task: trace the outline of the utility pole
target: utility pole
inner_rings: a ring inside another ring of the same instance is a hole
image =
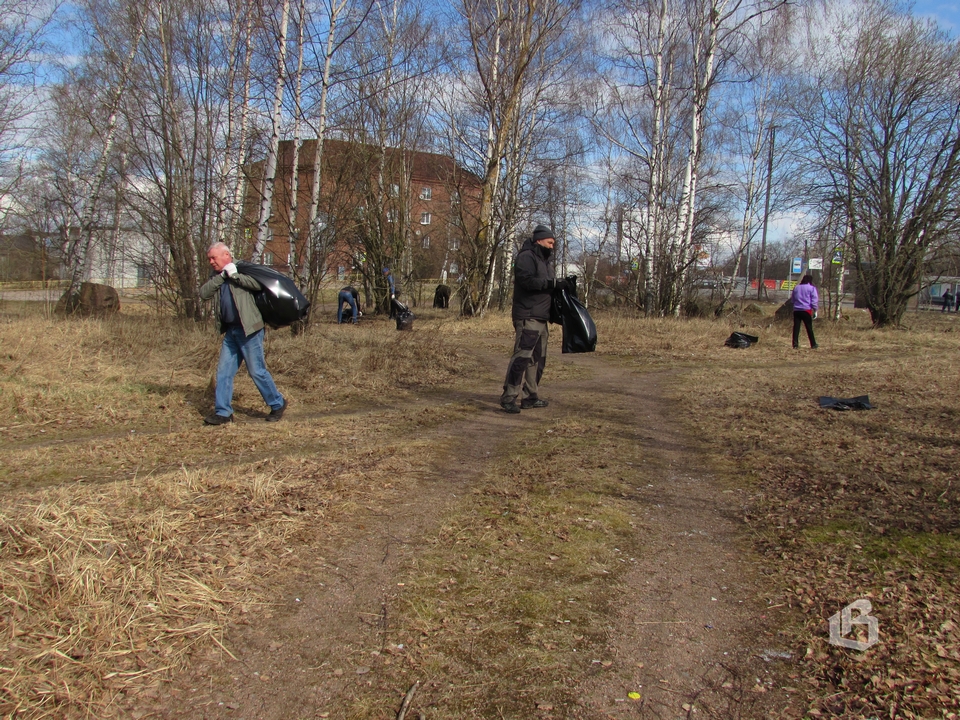
[[[758,287],[757,300],[760,300],[764,290],[764,269],[769,212],[772,180],[772,173],[775,138],[775,133],[776,127],[771,124],[770,129],[770,139],[768,157],[767,177],[765,206],[762,229],[761,246],[760,256],[758,262]]]

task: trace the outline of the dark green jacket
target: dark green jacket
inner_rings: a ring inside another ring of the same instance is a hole
[[[260,283],[252,277],[240,273],[226,280],[221,273],[216,273],[201,287],[200,292],[201,299],[205,301],[216,298],[214,306],[215,316],[220,334],[225,332],[221,319],[219,296],[220,287],[227,281],[237,309],[245,335],[249,336],[264,328],[264,321],[251,293],[261,289]]]

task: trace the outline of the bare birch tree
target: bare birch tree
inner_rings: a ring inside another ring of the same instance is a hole
[[[353,45],[352,68],[356,74],[346,85],[352,94],[344,119],[350,128],[350,139],[358,145],[355,171],[363,189],[359,219],[351,239],[355,267],[362,273],[366,287],[374,291],[378,312],[388,312],[390,299],[381,268],[389,266],[396,280],[403,284],[412,281],[412,243],[433,229],[411,217],[413,195],[412,180],[414,153],[425,150],[431,113],[428,108],[429,96],[424,85],[437,64],[434,56],[431,27],[417,3],[401,0],[393,0],[377,6]]]
[[[562,46],[562,36],[580,8],[580,3],[555,0],[462,0],[459,10],[466,43],[467,70],[460,79],[467,94],[463,100],[471,108],[476,123],[472,129],[482,134],[472,143],[466,128],[455,129],[455,135],[469,147],[477,147],[477,161],[467,165],[477,167],[481,183],[477,231],[460,253],[465,273],[461,310],[467,314],[482,314],[488,303],[504,243],[515,230],[502,225],[498,232],[496,210],[505,177],[523,169],[516,166],[529,148],[516,140],[524,134],[517,129],[524,119],[524,111],[536,111],[536,103],[525,104],[532,89],[551,75],[560,59],[557,52]],[[466,155],[462,146],[457,156]]]
[[[629,214],[628,223],[636,236],[642,269],[640,279],[647,314],[678,314],[699,247],[695,234],[698,224],[698,194],[712,114],[714,90],[727,68],[734,66],[747,29],[763,20],[763,16],[784,3],[779,0],[631,0],[616,5],[610,36],[614,50],[609,60],[617,72],[611,77],[603,105],[603,119],[616,119],[607,135],[628,153],[642,174],[635,192],[641,208]]]
[[[878,327],[899,324],[910,299],[920,291],[925,269],[960,228],[957,198],[960,190],[960,44],[928,22],[910,17],[888,2],[867,0],[855,4],[842,19],[830,14],[823,46],[814,40],[795,111],[805,137],[811,196],[820,207],[843,214],[847,236],[842,250],[850,255],[859,293]]]
[[[10,196],[23,178],[24,156],[32,134],[29,130],[28,118],[39,110],[39,96],[31,90],[36,70],[37,56],[43,45],[50,22],[60,3],[49,3],[42,0],[0,0],[0,95],[0,228],[7,224]]]
[[[287,46],[290,9],[290,0],[280,0],[280,16],[276,33],[276,52],[273,78],[275,82],[271,118],[271,130],[263,172],[262,187],[254,251],[254,258],[261,259],[269,236],[270,227],[269,223],[273,210],[273,200],[276,177],[283,112],[283,101],[288,72],[287,63]]]
[[[106,116],[101,148],[89,192],[84,201],[84,206],[76,233],[71,236],[64,259],[64,265],[69,277],[68,294],[73,292],[84,278],[85,271],[88,267],[88,256],[94,235],[94,219],[106,180],[113,150],[122,99],[130,84],[132,67],[144,32],[144,22],[136,5],[128,5],[125,9],[130,15],[129,24],[125,23],[133,32],[133,37],[121,62],[105,105]],[[115,223],[119,222],[119,212],[114,212]],[[92,124],[94,131],[99,129],[98,124]]]

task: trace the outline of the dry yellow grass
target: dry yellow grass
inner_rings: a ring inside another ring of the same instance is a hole
[[[225,623],[260,600],[264,582],[292,556],[289,546],[308,525],[312,536],[337,534],[337,523],[378,492],[383,480],[416,473],[424,456],[415,440],[400,447],[380,438],[407,428],[428,428],[469,409],[450,405],[407,413],[402,405],[416,392],[447,383],[473,366],[435,331],[391,333],[384,322],[357,329],[323,325],[302,336],[271,332],[266,356],[284,391],[297,400],[290,412],[311,415],[311,423],[267,425],[258,421],[266,411],[248,378],[240,378],[235,396],[237,411],[250,419],[225,428],[203,428],[199,421],[210,405],[209,388],[219,342],[211,329],[154,318],[121,316],[104,322],[6,316],[0,322],[0,410],[4,417],[0,480],[6,488],[0,504],[0,714],[27,717],[102,717],[115,713],[122,697],[152,688],[196,646],[219,645]],[[357,422],[353,413],[363,404],[380,408]]]
[[[247,378],[239,378],[235,400],[242,421],[211,434],[198,424],[210,407],[209,385],[219,345],[212,329],[126,312],[115,320],[78,322],[14,315],[0,316],[0,488],[0,714],[27,717],[109,716],[129,694],[150,688],[196,646],[217,646],[225,623],[256,604],[280,557],[294,563],[305,526],[331,536],[359,505],[375,501],[385,485],[415,475],[436,447],[429,439],[386,442],[472,413],[467,405],[409,404],[486,372],[463,346],[482,338],[508,343],[513,331],[504,315],[463,321],[441,313],[420,312],[415,333],[398,333],[386,322],[372,320],[358,328],[318,325],[302,336],[269,333],[266,359],[297,414],[311,422],[266,426],[261,399]],[[778,599],[798,609],[794,638],[811,647],[806,672],[813,710],[830,716],[878,711],[868,693],[897,705],[902,717],[947,717],[956,705],[956,632],[943,620],[957,601],[957,447],[960,335],[954,317],[909,316],[903,329],[875,332],[859,312],[839,324],[818,323],[820,352],[790,350],[789,327],[759,317],[743,328],[728,320],[643,320],[612,312],[597,314],[601,354],[640,373],[655,369],[672,374],[676,407],[726,480],[753,490],[748,519],[777,574]],[[581,610],[601,617],[604,599],[591,584],[591,574],[607,568],[609,544],[626,542],[628,526],[613,502],[594,511],[590,527],[568,517],[579,540],[549,572],[563,583],[549,593],[509,568],[522,567],[517,537],[540,537],[549,523],[595,497],[568,483],[561,462],[589,463],[598,452],[627,453],[630,447],[573,425],[561,428],[570,441],[557,451],[555,463],[521,479],[510,474],[511,456],[474,496],[471,512],[452,518],[432,557],[423,559],[410,627],[443,628],[442,637],[417,659],[438,674],[481,657],[499,674],[546,666],[550,672],[531,676],[531,686],[562,677],[562,668],[550,667],[552,637],[545,621],[568,593],[596,599]],[[885,631],[932,641],[885,646],[876,663],[856,663],[824,643],[821,624],[841,604],[866,594],[885,599]],[[494,624],[486,641],[475,630],[482,613],[530,619],[520,630],[535,641],[522,658],[508,658],[509,638],[519,630]],[[878,410],[865,413],[832,413],[815,407],[820,395],[869,394]],[[762,338],[749,350],[728,350],[722,343],[737,328]],[[486,701],[483,686],[462,697],[462,708]],[[470,565],[470,558],[494,556],[499,564]],[[474,659],[458,654],[459,642],[472,643]],[[551,364],[547,373],[577,372]],[[481,580],[485,607],[476,604]]]

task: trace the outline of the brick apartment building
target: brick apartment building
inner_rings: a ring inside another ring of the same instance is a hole
[[[328,274],[344,277],[367,261],[366,250],[371,244],[381,248],[380,261],[393,265],[407,280],[442,279],[458,275],[458,252],[468,233],[475,232],[480,183],[476,176],[458,166],[452,158],[440,154],[387,148],[337,140],[324,140],[318,218],[329,238],[323,263]],[[284,272],[291,272],[291,259],[300,268],[304,262],[312,184],[314,180],[316,140],[305,140],[298,154],[295,239],[291,253],[290,228],[293,141],[281,141],[268,238],[261,261]],[[252,248],[262,195],[263,160],[250,166],[244,213],[247,252]],[[403,257],[396,257],[391,248],[404,247]]]

